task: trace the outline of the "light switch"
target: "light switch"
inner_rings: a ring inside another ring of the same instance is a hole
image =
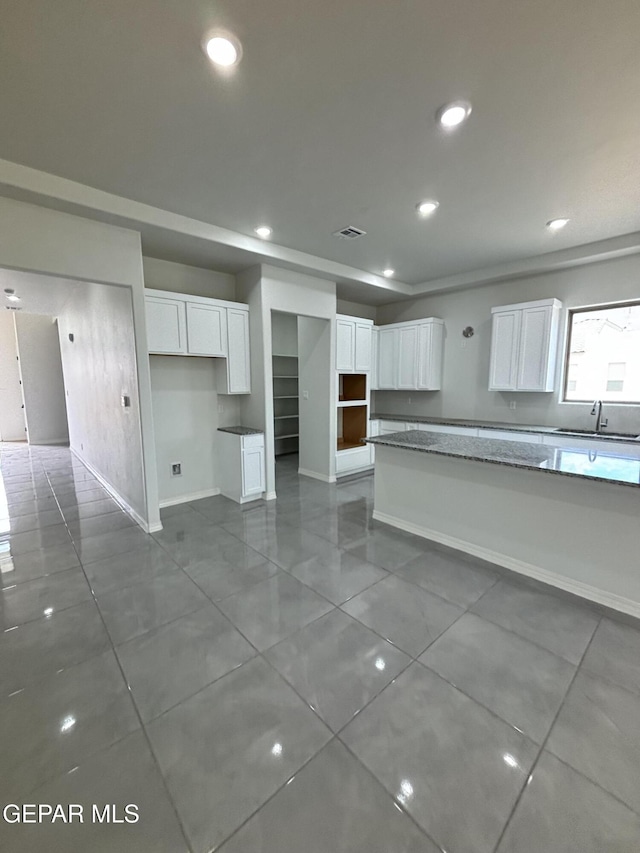
[[[303,395],[302,393],[303,399],[309,400],[309,391],[307,390],[303,390]]]

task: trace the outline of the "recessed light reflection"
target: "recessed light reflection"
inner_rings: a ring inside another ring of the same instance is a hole
[[[67,732],[75,726],[76,722],[76,718],[71,715],[67,715],[63,720],[61,724],[60,729],[61,733]]]
[[[43,612],[43,613],[46,617],[50,617],[53,613],[54,611],[52,607],[47,607]]]
[[[510,753],[504,753],[503,758],[504,762],[510,767],[515,768],[519,768],[519,764],[515,757]]]
[[[414,791],[413,787],[410,781],[405,779],[400,782],[400,792],[397,796],[398,801],[404,805],[413,797]]]
[[[272,755],[276,757],[280,757],[281,756],[283,751],[283,747],[281,743],[277,742],[272,746],[271,751]]]
[[[383,671],[385,669],[386,665],[386,664],[383,658],[379,657],[380,658],[377,658],[375,662],[375,666],[379,671]]]

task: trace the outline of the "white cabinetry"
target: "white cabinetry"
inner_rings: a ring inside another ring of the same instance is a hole
[[[361,318],[355,318],[344,315],[337,315],[336,328],[336,370],[340,373],[367,373],[371,370],[372,362],[372,339],[373,321]]]
[[[226,317],[227,309],[216,305],[203,304],[186,301],[188,354],[215,357],[225,357],[227,353],[227,338]]]
[[[149,354],[163,354],[208,357],[224,359],[219,365],[218,382],[219,392],[225,394],[245,394],[251,391],[250,372],[249,309],[244,304],[147,289],[145,293],[148,345]]]
[[[219,430],[216,442],[218,461],[220,491],[223,495],[239,503],[243,503],[261,498],[265,488],[264,434],[240,435]]]
[[[377,333],[377,380],[376,389],[381,390],[439,390],[441,387],[444,322],[437,318],[428,318],[420,320],[380,326]]]
[[[554,383],[561,309],[561,304],[556,298],[492,308],[492,341],[490,367],[489,390],[506,391],[548,392],[554,390]]]
[[[250,368],[249,313],[247,309],[235,308],[226,308],[227,357],[224,363],[219,366],[218,383],[219,392],[225,394],[247,394],[251,393]]]
[[[186,354],[187,348],[186,318],[184,300],[169,299],[146,295],[146,311],[148,346],[150,352],[166,354]]]

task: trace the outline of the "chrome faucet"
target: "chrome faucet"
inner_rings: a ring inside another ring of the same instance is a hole
[[[602,412],[603,404],[602,400],[595,400],[590,415],[596,415],[596,422],[595,431],[597,435],[606,427],[608,423],[608,419],[602,417]]]

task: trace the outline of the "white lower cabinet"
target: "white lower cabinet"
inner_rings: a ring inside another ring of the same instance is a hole
[[[367,444],[361,447],[340,451],[336,453],[336,475],[340,475],[365,469],[372,465],[372,446]]]
[[[408,427],[406,423],[402,421],[395,421],[381,420],[379,423],[379,435],[386,435],[407,430]]]
[[[221,430],[217,430],[216,438],[220,493],[239,503],[243,503],[261,498],[265,489],[265,457],[264,434],[239,435]]]

